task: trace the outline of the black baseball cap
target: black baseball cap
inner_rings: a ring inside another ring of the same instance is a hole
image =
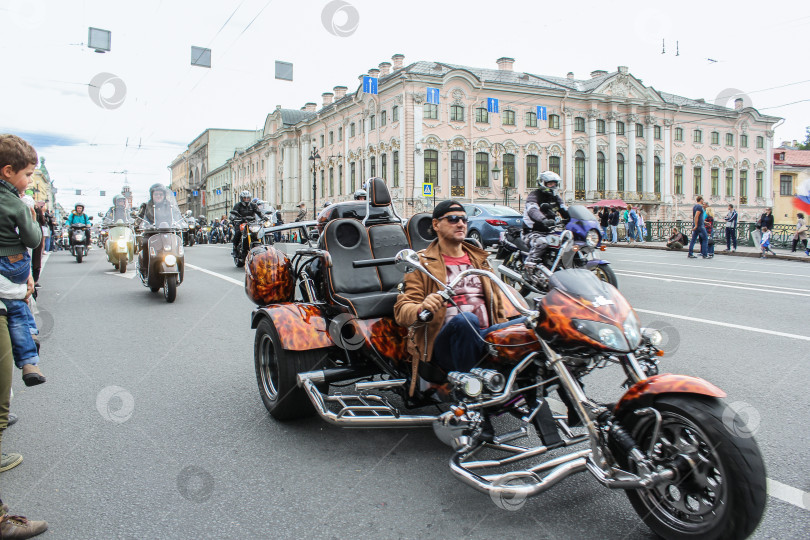
[[[432,218],[434,219],[438,219],[450,212],[457,211],[461,211],[466,213],[465,209],[458,201],[452,200],[447,200],[439,203],[434,207]]]

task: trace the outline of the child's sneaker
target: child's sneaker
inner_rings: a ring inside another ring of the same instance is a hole
[[[22,369],[23,373],[22,377],[23,381],[26,386],[33,386],[41,384],[46,382],[46,378],[42,374],[37,365],[29,364],[25,364]]]

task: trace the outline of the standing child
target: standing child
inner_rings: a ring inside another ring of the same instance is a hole
[[[771,234],[767,227],[762,227],[762,237],[760,242],[761,254],[760,258],[766,258],[766,253],[770,253],[773,257],[775,254],[770,248],[770,240]]]
[[[39,224],[34,218],[34,212],[26,206],[19,196],[27,187],[38,161],[36,152],[32,146],[17,136],[0,133],[0,273],[14,283],[21,284],[31,280],[31,258],[26,248],[36,249],[42,239],[42,232]],[[47,381],[38,368],[39,354],[32,333],[36,333],[36,325],[27,303],[21,300],[5,300],[9,330],[15,364],[22,370],[24,383],[28,386],[38,385]]]

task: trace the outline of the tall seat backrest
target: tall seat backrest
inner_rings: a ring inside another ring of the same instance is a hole
[[[373,225],[368,228],[368,235],[374,258],[385,258],[394,257],[399,251],[410,248],[402,225],[395,223],[387,224]],[[389,291],[394,289],[403,281],[404,273],[392,265],[377,267],[383,291]]]
[[[331,221],[327,224],[322,235],[323,245],[331,257],[332,265],[327,271],[327,284],[332,292],[339,293],[362,293],[382,291],[379,278],[376,269],[372,267],[364,268],[354,268],[352,262],[358,260],[365,260],[374,258],[370,247],[368,235],[365,229],[359,221],[349,218],[342,218]]]
[[[408,239],[411,249],[418,251],[427,248],[434,238],[431,231],[432,221],[432,214],[428,212],[414,214],[407,222],[406,229]]]

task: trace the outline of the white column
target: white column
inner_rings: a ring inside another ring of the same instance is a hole
[[[348,134],[348,123],[344,120],[341,124],[343,128],[343,161],[344,167],[342,180],[344,184],[345,193],[349,194],[353,194],[354,190],[359,188],[350,189],[351,173],[351,164],[348,160],[349,151]]]
[[[266,172],[267,180],[267,184],[266,188],[269,198],[274,206],[280,210],[280,193],[278,189],[278,183],[276,171],[276,149],[273,148],[269,150],[266,161],[267,173]]]
[[[588,117],[588,136],[589,140],[588,157],[588,163],[586,179],[586,198],[590,192],[596,190],[597,164],[597,151],[596,128],[596,114],[589,112]]]
[[[628,154],[625,158],[625,190],[631,192],[636,192],[636,162],[635,133],[638,116],[634,114],[627,115],[627,124],[625,130],[628,143]]]
[[[610,113],[608,117],[609,146],[608,167],[608,174],[607,191],[617,191],[617,160],[616,117],[615,113]]]
[[[565,112],[564,134],[565,138],[565,156],[563,174],[563,180],[564,190],[570,190],[571,194],[571,200],[573,200],[575,187],[574,185],[573,162],[573,143],[572,139],[573,133],[573,115],[569,112]]]
[[[773,206],[773,139],[774,133],[772,130],[768,130],[765,135],[765,141],[766,159],[765,157],[766,166],[764,182],[764,197],[766,206]]]
[[[648,119],[646,125],[645,131],[646,145],[646,166],[644,186],[644,192],[649,193],[654,191],[654,152],[655,148],[654,135],[654,123]]]
[[[661,164],[662,178],[662,185],[661,189],[662,202],[668,204],[672,204],[673,188],[671,182],[671,173],[672,169],[671,164],[672,160],[671,155],[671,140],[672,122],[666,119],[664,130],[664,159]]]

